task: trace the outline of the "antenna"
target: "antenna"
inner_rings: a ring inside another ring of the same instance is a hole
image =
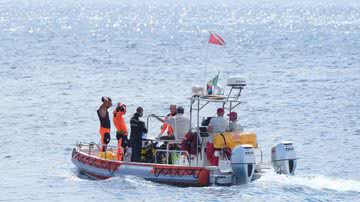
[[[230,100],[228,99],[233,98],[234,100],[238,100],[241,94],[241,92],[247,84],[246,85],[246,81],[245,77],[241,76],[232,76],[227,79],[227,86],[231,87],[229,94],[228,92],[227,100]]]

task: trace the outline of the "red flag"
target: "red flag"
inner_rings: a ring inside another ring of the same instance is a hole
[[[223,46],[225,45],[225,43],[224,39],[222,39],[219,35],[211,33],[210,32],[210,37],[208,43],[210,43]]]

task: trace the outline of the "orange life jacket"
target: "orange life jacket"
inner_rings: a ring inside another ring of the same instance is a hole
[[[122,133],[127,134],[127,127],[123,116],[125,112],[119,111],[114,110],[113,112],[114,116],[113,118],[113,122],[117,130],[117,131],[124,132]]]
[[[173,128],[169,125],[170,124],[164,123],[161,130],[161,134],[165,132],[166,129],[167,131],[168,136],[169,136],[173,135],[174,131],[173,133]],[[168,114],[170,115],[166,116],[165,120],[167,121],[169,117],[171,117],[174,115]]]

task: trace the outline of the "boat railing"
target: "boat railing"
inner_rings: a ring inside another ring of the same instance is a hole
[[[152,115],[148,115],[147,118],[146,125],[146,127],[149,131],[149,124],[151,117],[154,117]],[[164,118],[167,116],[161,116],[155,115],[160,118]]]
[[[189,157],[190,157],[189,153],[187,151],[181,150],[172,150],[170,149],[170,145],[177,145],[181,143],[181,141],[171,140],[164,140],[164,142],[166,145],[166,149],[156,149],[155,156],[158,156],[160,152],[164,152],[166,155],[166,164],[169,164],[169,161],[170,155],[176,155],[174,154],[181,156],[181,155],[185,156],[189,163],[189,166],[191,163]],[[79,142],[81,143],[76,143],[79,152],[83,152],[88,154],[89,155],[96,155],[96,151],[97,153],[100,149],[100,147],[97,143],[93,142],[87,143],[86,144]],[[116,151],[116,146],[111,145],[107,145],[107,150],[112,152]],[[155,163],[160,163],[157,161],[157,158],[155,158]],[[153,141],[155,140],[151,140],[149,141]]]
[[[191,164],[191,162],[189,158],[190,156],[188,152],[183,150],[170,150],[169,147],[172,144],[178,144],[182,143],[180,141],[170,140],[165,140],[164,142],[166,145],[166,149],[156,149],[156,153],[155,156],[158,156],[158,152],[165,152],[166,154],[166,164],[169,164],[169,160],[170,154],[177,154],[186,156],[190,166]],[[101,150],[100,149],[100,147],[97,143],[93,142],[88,143],[84,144],[80,142],[78,142],[77,144],[76,142],[77,148],[78,148],[80,152],[85,152],[89,155],[93,155],[96,154],[92,152],[97,151]],[[260,145],[258,145],[258,148],[255,148],[255,151],[258,151],[260,156],[260,164],[263,164],[263,152],[260,148]],[[113,152],[116,150],[116,146],[108,145],[107,147],[109,151]],[[159,163],[157,161],[157,158],[155,158],[155,163]],[[97,149],[95,151],[94,149],[95,145]],[[155,140],[150,140],[153,141]]]
[[[77,147],[78,148],[80,152],[85,152],[85,151],[89,153],[91,153],[91,152],[94,148],[95,145],[98,149],[100,149],[99,145],[94,142],[86,143],[86,144],[79,142],[80,143],[76,143]]]
[[[79,149],[79,152],[83,152],[88,154],[89,155],[97,155],[97,151],[98,152],[100,151],[100,147],[97,143],[93,142],[88,143],[84,144],[80,142],[76,144],[78,149]],[[111,145],[107,145],[107,151],[111,151],[112,152],[116,151],[116,148],[118,147]],[[96,150],[95,148],[96,146]],[[105,156],[106,158],[106,155]]]

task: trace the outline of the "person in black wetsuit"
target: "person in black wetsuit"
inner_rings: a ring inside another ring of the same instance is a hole
[[[144,122],[139,119],[140,118],[143,116],[143,109],[142,107],[138,107],[135,114],[133,116],[130,121],[131,130],[130,137],[130,143],[132,150],[131,161],[136,162],[140,162],[141,160],[141,155],[142,139],[142,135],[143,133],[147,133],[148,131],[146,127]]]

